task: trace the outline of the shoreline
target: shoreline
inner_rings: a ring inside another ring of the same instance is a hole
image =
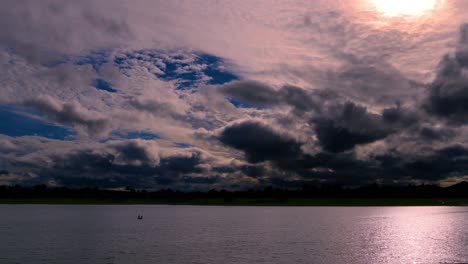
[[[81,199],[59,198],[37,198],[16,199],[0,199],[0,204],[17,205],[37,204],[38,205],[136,205],[179,205],[208,206],[248,206],[289,207],[351,207],[396,206],[468,206],[468,198],[461,199],[451,198],[446,199],[440,198],[406,198],[408,199],[397,198],[393,199],[389,198],[381,198],[369,199],[355,198],[343,199],[337,198],[295,199],[285,199],[281,200],[275,199],[236,199],[232,200],[214,199],[173,200],[169,199],[160,200],[150,199]]]

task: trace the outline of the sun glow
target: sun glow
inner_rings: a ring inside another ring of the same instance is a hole
[[[386,16],[421,16],[433,10],[437,7],[442,4],[443,0],[370,0],[375,6],[378,12]]]

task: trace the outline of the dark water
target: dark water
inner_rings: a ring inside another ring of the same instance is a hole
[[[457,263],[468,262],[468,207],[380,207],[356,208],[228,207],[174,206],[103,206],[79,205],[0,205],[0,263],[36,263],[59,264],[66,263],[161,263],[166,264],[199,263],[403,263]],[[145,215],[143,220],[136,220],[138,213]]]

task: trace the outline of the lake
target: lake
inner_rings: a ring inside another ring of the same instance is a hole
[[[169,264],[198,263],[202,264],[217,263],[319,263],[455,263],[468,262],[468,207],[210,207],[206,206],[116,205],[0,205],[0,264],[19,263],[49,264],[80,263],[158,263]],[[144,214],[143,220],[137,220],[137,214]]]

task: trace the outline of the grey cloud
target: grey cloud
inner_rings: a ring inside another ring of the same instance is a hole
[[[37,74],[40,79],[56,84],[62,87],[65,86],[73,87],[82,86],[89,86],[94,78],[96,78],[96,74],[90,65],[81,66],[81,67],[75,65],[67,64],[60,64],[55,67],[46,69],[42,71]]]
[[[241,123],[226,127],[221,133],[219,138],[222,143],[245,152],[247,160],[254,163],[269,160],[274,160],[289,159],[290,156],[296,156],[301,153],[300,144],[293,139],[274,131],[265,125],[254,121],[248,121]]]
[[[399,70],[385,62],[377,59],[356,58],[355,56],[348,55],[342,58],[346,61],[345,66],[335,72],[331,71],[327,73],[322,85],[331,90],[335,91],[342,97],[359,102],[377,105],[385,105],[392,104],[398,101],[414,100],[419,97],[423,91],[423,85],[417,83],[407,78]]]
[[[263,166],[247,165],[241,167],[241,171],[246,175],[254,178],[258,178],[265,175],[267,171]]]
[[[191,189],[191,184],[197,185],[197,188],[211,189],[210,184],[224,184],[229,185],[231,180],[221,179],[218,174],[210,169],[216,162],[209,158],[203,151],[193,148],[170,148],[160,147],[154,140],[112,140],[101,143],[92,143],[86,140],[89,144],[84,142],[56,141],[45,142],[42,138],[35,137],[8,139],[17,143],[18,149],[13,155],[0,153],[0,164],[2,169],[8,170],[9,174],[4,177],[0,175],[0,184],[19,184],[23,185],[46,184],[51,181],[59,185],[74,187],[90,187],[115,188],[129,186],[136,188],[156,189],[160,188]],[[29,177],[8,177],[12,175],[33,175]]]
[[[320,153],[314,156],[310,156],[303,160],[302,167],[296,165],[295,169],[299,171],[304,180],[309,179],[313,179],[323,182],[356,185],[368,184],[377,182],[391,184],[396,182],[400,183],[429,182],[433,183],[452,176],[462,176],[467,174],[468,167],[466,162],[468,158],[466,148],[457,145],[438,149],[428,153],[423,153],[416,155],[406,155],[402,153],[394,153],[388,150],[387,154],[379,156],[372,156],[364,160],[359,159],[351,153]]]
[[[174,105],[171,104],[163,101],[159,101],[148,99],[144,100],[140,99],[133,99],[129,101],[129,102],[131,106],[140,111],[151,113],[151,114],[161,116],[170,116],[175,117],[180,115],[176,114],[179,112]]]
[[[26,106],[31,107],[39,111],[55,122],[65,125],[72,125],[77,131],[89,136],[98,136],[107,134],[110,130],[110,126],[109,121],[103,118],[98,118],[94,116],[88,111],[83,108],[77,103],[66,103],[62,104],[51,97],[43,97],[35,99],[27,100],[22,103]]]
[[[129,27],[124,20],[124,16],[118,14],[124,14],[123,10],[119,10],[116,5],[112,6],[100,1],[67,1],[47,0],[39,2],[32,0],[24,0],[19,2],[14,0],[3,0],[0,12],[0,23],[2,27],[0,34],[0,45],[12,50],[33,61],[45,61],[56,58],[61,53],[74,53],[99,47],[105,44],[111,45],[131,36]]]
[[[342,152],[353,148],[357,145],[370,143],[384,138],[395,131],[395,128],[385,122],[381,115],[369,113],[365,107],[359,106],[351,102],[341,105],[334,105],[328,111],[328,115],[319,117],[314,120],[315,125],[315,131],[320,144],[325,150],[333,152]],[[396,123],[401,116],[393,116],[397,113],[393,110],[387,110],[385,117]]]
[[[348,150],[353,148],[357,145],[371,143],[383,138],[388,134],[380,132],[376,133],[368,132],[363,132],[353,131],[349,129],[342,127],[337,126],[333,121],[327,120],[322,120],[317,123],[315,131],[319,140],[321,146],[327,151],[336,152],[340,152]]]
[[[468,171],[467,161],[468,159],[468,153],[467,149],[459,145],[455,145],[435,150],[434,152],[411,157],[406,156],[404,157],[398,156],[391,154],[376,157],[376,160],[380,161],[379,171],[386,177],[392,177],[396,179],[410,179],[428,181],[435,181],[447,178],[453,176],[464,176]]]
[[[423,119],[418,112],[412,109],[405,108],[398,104],[396,107],[386,108],[382,111],[382,120],[386,123],[394,126],[400,128],[408,127],[418,123]]]
[[[253,81],[235,81],[225,85],[220,88],[221,92],[236,99],[247,102],[251,104],[267,106],[275,105],[280,103],[281,101],[277,94],[275,90],[269,86],[259,82]]]
[[[320,145],[325,151],[338,152],[350,150],[359,145],[371,143],[385,138],[390,135],[418,124],[422,118],[419,113],[411,109],[402,107],[399,103],[396,107],[385,108],[381,114],[370,113],[366,107],[358,105],[350,101],[341,104],[342,97],[332,95],[325,90],[315,90],[311,92],[292,86],[284,86],[277,90],[261,83],[248,81],[237,81],[221,87],[221,91],[227,95],[251,104],[276,105],[288,105],[292,106],[297,117],[291,117],[279,123],[308,123],[314,130]],[[309,133],[312,137],[312,131],[303,131]]]
[[[277,185],[283,187],[293,185],[297,187],[306,182],[313,183],[332,183],[352,185],[368,184],[377,182],[387,183],[435,182],[453,176],[465,175],[468,170],[466,163],[468,159],[468,152],[463,146],[452,146],[421,153],[411,155],[389,151],[383,155],[370,156],[366,159],[360,159],[352,152],[337,153],[333,152],[320,152],[314,155],[303,153],[300,149],[302,144],[274,131],[270,128],[261,124],[249,121],[244,123],[228,127],[220,134],[220,141],[232,147],[243,151],[250,162],[271,161],[277,168],[268,172],[265,178],[265,165],[246,166],[241,169],[245,174],[258,178],[263,182]],[[276,153],[282,154],[276,157]],[[246,136],[246,140],[241,139]]]
[[[138,161],[143,163],[147,163],[151,161],[151,156],[148,152],[148,150],[140,145],[133,141],[132,141],[125,144],[121,144],[117,145],[114,147],[117,151],[121,159],[126,162]]]
[[[287,85],[282,87],[282,88],[279,92],[279,97],[283,98],[287,104],[293,106],[296,110],[300,112],[304,112],[311,111],[320,112],[322,106],[319,100],[322,99],[320,94],[314,94],[298,87],[294,86]]]
[[[262,106],[269,106],[288,105],[293,107],[297,112],[305,112],[313,110],[319,112],[321,106],[319,102],[320,97],[317,95],[296,86],[286,85],[277,90],[265,84],[254,81],[235,81],[220,87],[220,91],[227,96],[253,105]]]
[[[190,175],[200,173],[204,171],[198,166],[203,163],[200,153],[194,151],[189,155],[180,155],[176,154],[169,156],[162,157],[158,160],[155,160],[148,147],[143,144],[132,141],[117,144],[110,148],[93,150],[89,149],[77,150],[64,155],[51,155],[53,166],[49,168],[44,168],[40,171],[40,175],[45,179],[53,179],[61,184],[78,187],[87,186],[94,186],[112,188],[129,186],[141,188],[154,188],[164,186],[177,185],[187,177],[195,177]],[[139,161],[137,164],[133,161]]]
[[[424,107],[428,113],[454,124],[466,124],[468,121],[468,77],[466,73],[468,70],[468,43],[466,35],[468,35],[468,25],[463,25],[461,28],[459,48],[454,55],[446,55],[440,62],[436,78],[430,85]]]
[[[419,134],[421,138],[421,139],[425,140],[429,142],[438,141],[446,141],[451,139],[455,137],[456,135],[455,131],[449,128],[435,128],[424,126],[419,129]]]

